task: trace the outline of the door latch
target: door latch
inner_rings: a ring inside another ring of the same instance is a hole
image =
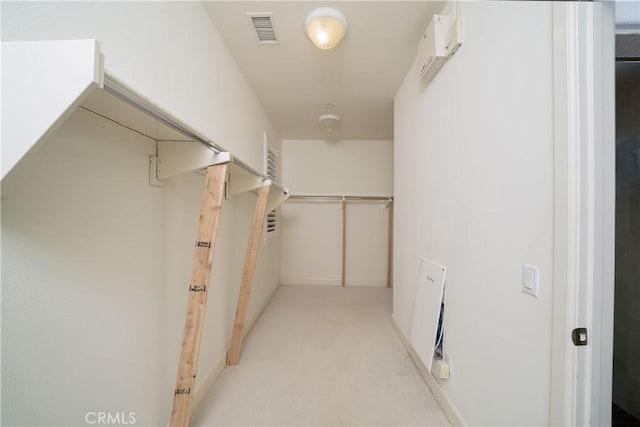
[[[587,333],[587,328],[577,328],[572,331],[571,337],[572,335],[572,340],[575,346],[584,346],[588,344]]]

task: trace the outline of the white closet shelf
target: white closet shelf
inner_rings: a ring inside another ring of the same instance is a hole
[[[43,140],[62,123],[78,108],[85,109],[156,141],[158,149],[157,155],[152,157],[150,164],[150,184],[161,185],[164,180],[183,173],[197,171],[216,164],[230,163],[227,181],[227,197],[268,185],[278,191],[271,191],[268,205],[272,210],[289,197],[289,191],[266,177],[214,142],[105,70],[99,43],[94,40],[72,40],[68,41],[2,42],[2,83],[2,178],[39,142]]]

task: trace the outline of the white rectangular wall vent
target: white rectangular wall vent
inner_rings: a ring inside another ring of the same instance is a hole
[[[277,182],[279,174],[279,157],[278,152],[270,141],[268,136],[265,131],[264,136],[264,174],[272,181]],[[267,214],[266,223],[264,229],[264,236],[263,241],[266,243],[277,237],[279,228],[279,214],[277,208]]]
[[[259,44],[275,44],[279,43],[274,28],[271,13],[246,13],[250,20],[254,31]]]

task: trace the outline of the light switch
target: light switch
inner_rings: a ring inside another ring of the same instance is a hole
[[[526,264],[523,264],[522,269],[522,291],[535,297],[538,297],[539,291],[539,269],[538,267]]]

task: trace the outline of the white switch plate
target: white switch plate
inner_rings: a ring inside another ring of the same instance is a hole
[[[539,269],[538,267],[526,264],[522,264],[522,292],[529,294],[535,297],[539,297]]]

